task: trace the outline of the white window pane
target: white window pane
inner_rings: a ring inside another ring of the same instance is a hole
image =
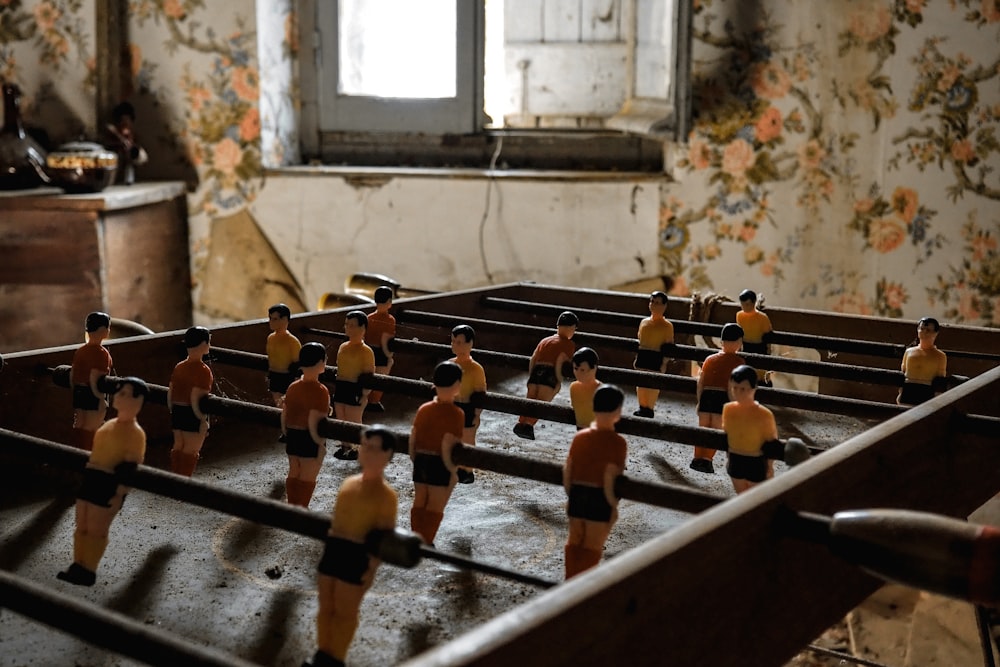
[[[456,31],[457,21],[455,0],[340,0],[339,37],[340,68],[338,89],[341,94],[389,98],[428,99],[452,98],[456,96]]]
[[[635,97],[640,98],[667,99],[670,94],[670,81],[672,68],[673,36],[672,25],[675,20],[673,13],[673,3],[656,0],[638,0],[636,5],[637,19],[637,30],[635,52]]]

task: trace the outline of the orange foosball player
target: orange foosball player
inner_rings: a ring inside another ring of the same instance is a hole
[[[624,395],[620,389],[612,385],[603,385],[596,390],[593,400],[594,420],[590,427],[578,431],[573,440],[563,470],[563,481],[568,497],[569,535],[564,549],[565,575],[568,579],[598,564],[610,532],[618,517],[618,500],[614,493],[614,481],[625,470],[627,450],[626,442],[615,430],[615,424],[620,420]]]
[[[102,343],[109,336],[111,318],[106,312],[92,312],[87,315],[85,322],[85,343],[74,352],[71,369],[72,398],[74,411],[72,445],[90,452],[94,434],[104,421],[107,404],[97,385],[99,378],[110,373],[112,365],[112,357]]]
[[[527,386],[527,398],[550,402],[559,391],[564,365],[569,365],[576,348],[572,340],[578,324],[578,317],[570,311],[565,311],[557,318],[557,333],[540,341],[533,352],[529,362]],[[535,436],[533,427],[538,420],[534,417],[520,416],[518,422],[513,428],[513,432],[520,437],[533,440]]]
[[[420,535],[426,543],[433,544],[447,504],[457,481],[457,470],[450,460],[450,451],[454,444],[461,441],[464,428],[464,412],[454,404],[461,387],[462,369],[455,362],[446,361],[438,364],[434,371],[433,382],[436,394],[434,399],[421,405],[415,416],[409,439],[409,452],[413,465],[414,499],[410,517],[412,530]]]
[[[206,327],[196,326],[186,330],[183,341],[188,357],[174,367],[169,384],[167,400],[170,411],[174,442],[171,452],[171,470],[175,473],[190,477],[195,469],[209,429],[208,416],[201,411],[199,401],[210,393],[214,380],[211,369],[203,362],[203,358],[210,351],[210,332]]]
[[[743,331],[739,324],[725,324],[721,333],[722,351],[709,356],[702,362],[701,371],[698,377],[696,388],[697,411],[699,426],[709,428],[722,429],[722,408],[729,400],[728,387],[732,371],[738,366],[745,364],[745,360],[738,354],[742,345]],[[696,446],[690,468],[703,473],[714,473],[713,460],[716,450],[704,447]]]
[[[330,391],[318,380],[326,367],[326,349],[321,343],[311,342],[303,346],[299,353],[302,377],[289,386],[282,405],[281,422],[289,464],[289,471],[286,481],[286,496],[290,504],[308,507],[326,451],[325,440],[318,432],[318,424],[330,414]]]

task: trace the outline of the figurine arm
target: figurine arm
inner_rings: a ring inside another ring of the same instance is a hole
[[[568,497],[572,484],[572,460],[568,455],[563,468],[562,475],[564,489]]]
[[[768,416],[768,432],[766,435],[766,440],[778,440],[778,431],[775,419],[773,413],[769,413]]]
[[[374,375],[376,371],[374,355],[369,349],[368,359],[366,360],[366,364],[359,377],[359,381],[361,375]],[[367,403],[368,397],[371,391],[371,389],[367,387],[362,387],[362,404]]]
[[[191,392],[190,403],[192,410],[198,419],[203,422],[207,421],[207,415],[202,412],[200,406],[200,399],[208,395],[209,391],[198,387],[194,387]]]
[[[457,467],[452,460],[451,453],[453,448],[457,443],[461,443],[461,438],[456,436],[453,433],[447,432],[443,435],[442,442],[442,460],[446,468],[453,473],[457,472]]]
[[[325,439],[318,432],[318,425],[326,416],[322,411],[313,409],[309,411],[308,420],[308,430],[314,442],[319,445],[325,445]],[[284,410],[282,413],[282,422],[284,422]]]
[[[615,480],[625,471],[622,467],[612,464],[608,464],[605,468],[603,488],[606,500],[613,508],[617,509],[619,500],[615,494],[614,490]]]
[[[557,383],[561,385],[561,381],[567,377],[564,372],[567,364],[569,365],[571,375],[572,373],[571,357],[565,353],[560,353],[555,362],[556,375]]]
[[[105,374],[99,369],[90,369],[89,383],[92,393],[102,401],[105,400],[98,387],[98,382]]]
[[[393,353],[390,349],[389,343],[393,336],[388,332],[384,332],[381,337],[380,346],[383,352],[389,361],[388,365],[391,367],[393,360]]]

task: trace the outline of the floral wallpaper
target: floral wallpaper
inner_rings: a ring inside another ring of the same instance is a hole
[[[1000,143],[1000,0],[695,0],[695,126],[671,168],[676,181],[660,186],[659,239],[663,273],[674,278],[674,293],[716,292],[732,296],[746,286],[766,295],[770,304],[912,318],[930,314],[954,322],[1000,326]],[[188,182],[195,271],[207,250],[211,220],[247,208],[263,186],[263,166],[298,163],[295,4],[292,0],[209,2],[202,0],[130,0],[128,97],[137,106],[139,137],[154,158],[139,178],[180,178]],[[21,82],[26,120],[46,130],[54,143],[94,131],[94,3],[87,0],[0,0],[0,77]]]
[[[734,294],[747,285],[785,305],[897,317],[940,316],[950,321],[1000,326],[1000,220],[997,131],[1000,114],[1000,4],[995,0],[841,0],[830,2],[700,0],[695,10],[695,128],[675,167],[683,188],[665,192],[660,215],[661,253],[666,273],[677,277],[675,292],[712,291]]]

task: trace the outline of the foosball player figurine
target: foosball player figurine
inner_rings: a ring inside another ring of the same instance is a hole
[[[475,331],[470,325],[460,325],[453,328],[451,334],[451,349],[456,356],[450,360],[462,368],[462,377],[459,394],[455,403],[464,412],[464,425],[462,441],[466,445],[475,446],[482,408],[473,405],[473,396],[484,397],[487,390],[487,383],[484,368],[471,355],[475,338]],[[470,484],[475,480],[474,471],[459,466],[457,473],[459,483]]]
[[[698,422],[700,427],[722,429],[722,407],[729,401],[728,388],[732,371],[737,367],[747,362],[738,354],[742,345],[743,330],[740,325],[730,323],[723,326],[721,334],[722,351],[709,356],[702,362],[701,371],[697,379],[696,392]],[[696,446],[694,450],[694,457],[690,464],[690,468],[699,472],[714,473],[713,459],[717,450]]]
[[[939,322],[930,316],[919,319],[917,326],[917,343],[906,349],[903,355],[901,369],[904,375],[904,383],[897,398],[897,403],[901,405],[917,405],[933,398],[935,394],[935,381],[946,376],[947,361],[946,354],[937,348],[935,344],[940,328]]]
[[[529,360],[527,387],[527,398],[548,402],[552,400],[559,391],[564,365],[569,365],[576,348],[572,340],[578,324],[578,317],[570,311],[565,311],[557,318],[557,333],[540,340]],[[539,420],[534,417],[520,416],[518,422],[512,431],[521,438],[534,440],[534,425]]]
[[[461,388],[462,370],[458,364],[449,361],[438,363],[434,371],[433,382],[436,394],[434,399],[421,405],[415,416],[409,439],[409,454],[413,464],[414,500],[410,515],[411,529],[420,535],[426,543],[433,544],[446,507],[457,480],[456,467],[451,463],[450,452],[452,447],[461,440],[464,429],[465,415],[455,402]]]
[[[290,504],[308,507],[326,451],[325,440],[318,432],[318,424],[330,414],[330,395],[328,389],[318,380],[326,367],[326,349],[321,343],[311,342],[304,345],[299,353],[300,366],[303,376],[289,386],[283,402],[281,417],[282,431],[285,435],[285,446],[289,461],[289,471],[286,481],[286,496]]]
[[[177,364],[172,373],[168,389],[168,405],[170,410],[174,442],[171,452],[171,470],[178,474],[190,477],[196,468],[200,453],[208,432],[208,416],[201,411],[199,401],[210,393],[214,380],[211,369],[201,360],[210,350],[210,332],[206,327],[196,326],[186,330],[183,341],[187,352],[187,359]]]
[[[337,370],[334,395],[334,409],[336,419],[361,424],[369,390],[362,388],[359,382],[361,375],[375,373],[375,358],[373,350],[364,341],[369,318],[364,312],[356,310],[348,313],[345,320],[344,329],[349,339],[339,346],[337,356]],[[358,456],[357,450],[348,443],[342,443],[339,449],[334,452],[334,457],[343,460],[356,460]]]
[[[58,579],[79,585],[92,586],[96,580],[96,571],[108,544],[110,525],[121,508],[128,489],[119,483],[120,473],[143,463],[146,446],[146,435],[136,419],[148,393],[147,385],[139,378],[127,377],[119,380],[113,395],[113,405],[118,415],[103,424],[94,435],[93,447],[84,471],[82,484],[76,501],[76,526],[74,534],[73,562],[68,569],[57,574]]]
[[[268,384],[275,406],[281,408],[285,394],[289,386],[295,379],[294,366],[298,359],[299,352],[302,346],[298,338],[288,331],[291,312],[289,307],[283,303],[272,305],[268,310],[269,325],[272,333],[267,337],[266,348],[269,369],[268,374]]]
[[[343,667],[349,647],[359,623],[359,611],[363,596],[371,586],[380,561],[368,553],[365,544],[367,535],[374,530],[394,530],[397,517],[397,493],[384,479],[383,473],[393,454],[396,439],[386,427],[374,425],[363,430],[359,452],[360,473],[349,477],[342,483],[336,499],[323,555],[318,567],[318,579],[317,650],[311,662],[303,663],[304,667]]]
[[[103,376],[109,374],[112,366],[112,357],[103,344],[110,331],[110,316],[103,312],[92,312],[87,315],[85,322],[85,343],[76,350],[73,357],[71,369],[71,382],[73,386],[72,400],[74,411],[72,445],[90,452],[95,431],[100,427],[106,414],[107,404],[97,385],[98,380]]]
[[[726,433],[729,450],[728,455],[727,470],[736,492],[741,493],[770,477],[772,473],[770,460],[764,455],[764,447],[770,443],[779,443],[776,423],[772,412],[754,400],[758,378],[756,369],[743,364],[732,371],[729,384],[729,395],[732,400],[722,408],[722,429]]]
[[[758,296],[754,291],[747,289],[740,293],[739,298],[741,310],[736,313],[736,321],[744,330],[743,351],[752,354],[769,354],[768,336],[773,330],[769,317],[757,309]],[[760,385],[770,387],[772,383],[767,378],[767,372],[758,369],[758,380]]]
[[[365,342],[374,352],[376,373],[386,375],[390,373],[393,362],[392,342],[396,334],[396,320],[389,312],[392,306],[393,295],[393,288],[386,286],[380,286],[374,291],[375,311],[369,315],[365,337]],[[381,402],[383,391],[372,389],[369,395],[366,410],[373,412],[384,412],[384,407]]]
[[[663,350],[674,343],[674,329],[672,324],[665,316],[668,300],[665,292],[657,291],[650,294],[648,309],[651,315],[641,321],[638,330],[638,350],[634,365],[634,369],[661,373],[665,373],[668,360]],[[639,409],[634,412],[635,416],[650,418],[654,417],[654,410],[659,394],[659,389],[637,387],[636,391],[639,405]]]
[[[601,384],[596,377],[599,361],[596,351],[588,347],[583,347],[575,352],[572,359],[575,381],[570,384],[570,398],[574,413],[577,429],[581,430],[590,426],[594,419],[593,401],[594,393]]]
[[[148,160],[148,153],[137,143],[134,129],[136,114],[134,106],[128,102],[122,102],[114,107],[112,111],[112,122],[105,126],[109,134],[107,145],[118,153],[120,170],[120,181],[127,186],[135,183],[135,166],[145,164]]]
[[[626,442],[615,430],[615,424],[620,420],[624,396],[620,389],[612,385],[603,385],[595,391],[593,403],[594,415],[593,425],[580,431],[574,436],[563,470],[563,483],[568,496],[569,535],[564,550],[566,580],[599,564],[605,543],[618,516],[618,500],[614,493],[614,480],[625,471],[627,449]]]

